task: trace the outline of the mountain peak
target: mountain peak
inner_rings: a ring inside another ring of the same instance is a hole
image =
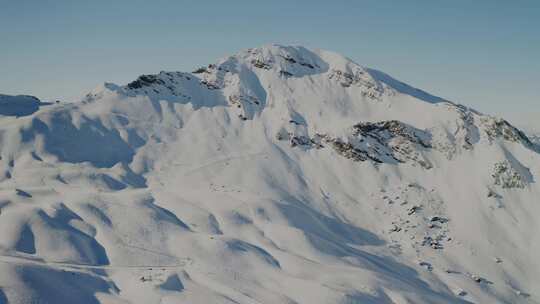
[[[348,86],[356,82],[364,82],[379,88],[386,87],[431,103],[444,102],[448,101],[430,94],[422,90],[415,88],[400,81],[383,72],[362,66],[349,58],[345,56],[335,52],[319,49],[310,49],[302,46],[294,45],[267,44],[260,47],[245,50],[238,53],[235,57],[244,59],[245,61],[250,62],[257,67],[265,69],[273,69],[282,74],[290,76],[307,75],[314,73],[328,73],[340,81],[341,85]]]
[[[141,76],[124,86],[105,82],[87,95],[82,102],[56,104],[37,108],[39,101],[30,97],[0,97],[0,275],[0,303],[5,292],[7,302],[60,302],[64,299],[79,301],[231,303],[319,303],[369,302],[380,303],[528,303],[540,300],[535,288],[540,284],[540,268],[530,249],[540,244],[537,229],[540,161],[539,149],[527,136],[504,120],[490,117],[408,86],[381,72],[361,66],[339,54],[296,46],[266,45],[229,56],[191,72],[165,72]],[[23,104],[30,111],[10,111],[12,117],[4,118],[6,111]],[[51,285],[33,279],[53,277]]]
[[[320,86],[333,87],[337,91],[349,91],[349,94],[356,94],[368,99],[379,100],[388,100],[397,95],[404,95],[430,103],[439,103],[448,101],[403,83],[380,71],[362,66],[348,58],[337,53],[318,49],[313,50],[302,46],[273,44],[267,44],[257,48],[249,48],[197,69],[191,73],[163,71],[157,74],[143,75],[124,86],[105,84],[97,88],[85,97],[85,101],[95,100],[97,95],[103,95],[103,92],[112,92],[129,96],[143,95],[153,99],[175,100],[179,102],[190,102],[196,107],[209,105],[204,100],[209,90],[221,92],[227,98],[237,98],[231,95],[249,95],[249,98],[266,99],[270,84],[288,86],[294,82],[318,82]],[[254,113],[243,113],[243,117],[251,118]],[[259,100],[259,105],[263,104],[265,100]]]

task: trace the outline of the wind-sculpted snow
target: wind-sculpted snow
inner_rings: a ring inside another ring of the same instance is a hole
[[[377,81],[383,83],[388,86],[402,94],[409,95],[426,102],[433,103],[439,103],[448,102],[448,101],[439,97],[430,94],[424,91],[410,86],[400,81],[395,79],[387,74],[377,70],[371,69],[367,69],[367,72]]]
[[[134,150],[137,146],[137,142],[122,139],[118,130],[106,128],[101,121],[97,119],[92,119],[84,116],[74,117],[67,111],[58,111],[44,117],[34,119],[30,128],[21,134],[23,142],[34,142],[37,136],[43,139],[43,148],[46,152],[56,156],[59,161],[73,163],[89,162],[98,167],[111,167],[120,162],[131,162],[134,154]]]
[[[13,100],[21,97],[2,97],[10,103],[0,103],[0,303],[283,303],[539,303],[540,265],[534,253],[540,250],[538,231],[540,154],[537,146],[525,134],[507,122],[439,98],[331,52],[294,46],[269,45],[239,52],[191,72],[165,72],[141,76],[126,85],[102,84],[77,102],[35,106],[36,100],[14,111]]]

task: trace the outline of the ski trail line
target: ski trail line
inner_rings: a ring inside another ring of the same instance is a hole
[[[181,260],[178,264],[158,265],[96,265],[76,263],[63,262],[53,261],[47,261],[15,256],[9,255],[0,255],[0,263],[10,264],[15,265],[34,265],[50,267],[59,267],[81,269],[101,269],[105,270],[110,269],[135,269],[158,268],[174,269],[181,268],[191,265],[194,262],[189,258],[179,259]]]

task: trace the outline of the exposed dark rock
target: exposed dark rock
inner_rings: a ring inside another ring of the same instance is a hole
[[[413,206],[407,210],[407,214],[410,215],[414,214],[415,213],[419,210],[421,210],[421,206],[415,205]]]
[[[138,77],[138,79],[128,84],[127,87],[130,89],[138,89],[144,87],[149,86],[152,84],[159,84],[163,85],[166,83],[156,75],[142,75]]]
[[[465,290],[461,290],[461,289],[459,290],[455,293],[459,296],[463,297],[467,295],[467,292]]]
[[[271,64],[270,64],[258,59],[256,59],[251,62],[255,67],[267,70],[270,70],[272,68]]]
[[[529,182],[526,177],[521,174],[509,161],[502,161],[495,164],[493,171],[492,176],[494,180],[494,184],[502,187],[503,188],[524,188]],[[531,172],[527,172],[529,176]],[[529,169],[524,168],[525,171]]]
[[[289,56],[279,56],[281,57],[286,61],[293,64],[298,62],[293,58]]]
[[[207,72],[207,71],[206,67],[201,67],[192,72],[194,74],[198,74]]]
[[[360,135],[368,136],[381,139],[391,137],[402,137],[411,142],[419,144],[425,148],[432,148],[432,147],[429,141],[430,136],[427,132],[416,129],[401,122],[394,120],[385,121],[374,123],[360,123],[353,126],[355,136]]]
[[[289,123],[297,125],[301,125],[303,124],[294,120],[289,120]]]
[[[27,192],[20,189],[15,189],[17,195],[28,198],[31,198],[32,196],[31,194]]]
[[[428,246],[434,249],[442,249],[444,248],[442,244],[441,245],[440,240],[432,238],[431,236],[425,236],[422,242],[422,246]]]
[[[428,271],[432,271],[433,269],[433,268],[432,264],[424,261],[419,262],[419,265],[426,268]]]
[[[293,76],[293,74],[287,71],[283,70],[281,70],[280,73],[280,75],[285,77],[289,77]]]
[[[462,123],[458,127],[458,131],[455,133],[458,133],[463,130],[465,134],[464,137],[463,148],[468,150],[472,149],[475,142],[479,140],[479,133],[478,129],[475,124],[474,121],[473,111],[464,106],[460,105],[451,105],[456,110],[458,114],[461,118]]]
[[[436,216],[432,216],[430,219],[431,222],[435,222],[444,223],[448,222],[448,219],[442,217]]]
[[[291,146],[296,146],[300,145],[304,146],[320,148],[327,144],[333,148],[337,153],[345,157],[354,161],[365,161],[369,160],[378,163],[386,163],[395,164],[404,163],[410,161],[427,169],[433,167],[430,163],[422,154],[422,150],[431,149],[431,136],[428,132],[416,129],[403,123],[396,121],[385,121],[376,123],[360,123],[353,126],[351,134],[347,139],[333,138],[328,135],[322,134],[318,134],[312,138],[303,138],[306,136],[295,137],[289,134],[289,139],[294,139]],[[290,123],[298,125],[297,121],[289,121]]]
[[[347,72],[339,70],[332,70],[329,74],[329,79],[333,79],[341,84],[340,85],[346,88],[354,85],[363,88],[362,95],[371,99],[378,100],[381,96],[383,92],[382,86],[377,82],[367,73],[360,69],[353,72]]]
[[[507,121],[503,119],[493,118],[489,118],[484,121],[486,127],[485,130],[486,133],[491,140],[498,138],[502,138],[506,140],[516,142],[520,142],[524,144],[529,147],[534,146],[530,139],[523,132],[512,125]]]
[[[344,142],[339,139],[335,139],[327,141],[331,143],[331,145],[335,151],[341,155],[354,161],[362,161],[371,160],[377,163],[383,163],[383,161],[374,155],[370,154],[366,151],[355,148],[351,143]]]
[[[314,69],[315,67],[315,66],[309,63],[302,62],[298,63],[302,66],[309,67],[307,68]]]
[[[472,274],[471,277],[475,282],[479,283],[494,284],[491,281],[487,280],[487,279],[475,274]]]
[[[499,199],[503,197],[502,196],[494,191],[495,190],[489,189],[488,188],[488,192],[487,197],[490,198],[495,198]]]
[[[291,139],[291,146],[294,147],[299,145],[302,146],[308,146],[312,144],[313,143],[311,139],[309,137],[305,136],[293,136]]]
[[[222,88],[217,84],[212,82],[210,82],[206,80],[201,80],[200,84],[206,86],[207,89],[212,90],[217,90]]]

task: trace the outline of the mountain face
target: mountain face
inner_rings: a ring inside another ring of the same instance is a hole
[[[540,267],[539,204],[540,148],[523,133],[504,120],[491,117],[411,87],[379,71],[365,68],[335,53],[292,46],[271,45],[249,49],[189,73],[169,72],[142,76],[123,87],[106,82],[75,103],[44,104],[30,97],[0,97],[0,303],[461,303],[540,303]]]

